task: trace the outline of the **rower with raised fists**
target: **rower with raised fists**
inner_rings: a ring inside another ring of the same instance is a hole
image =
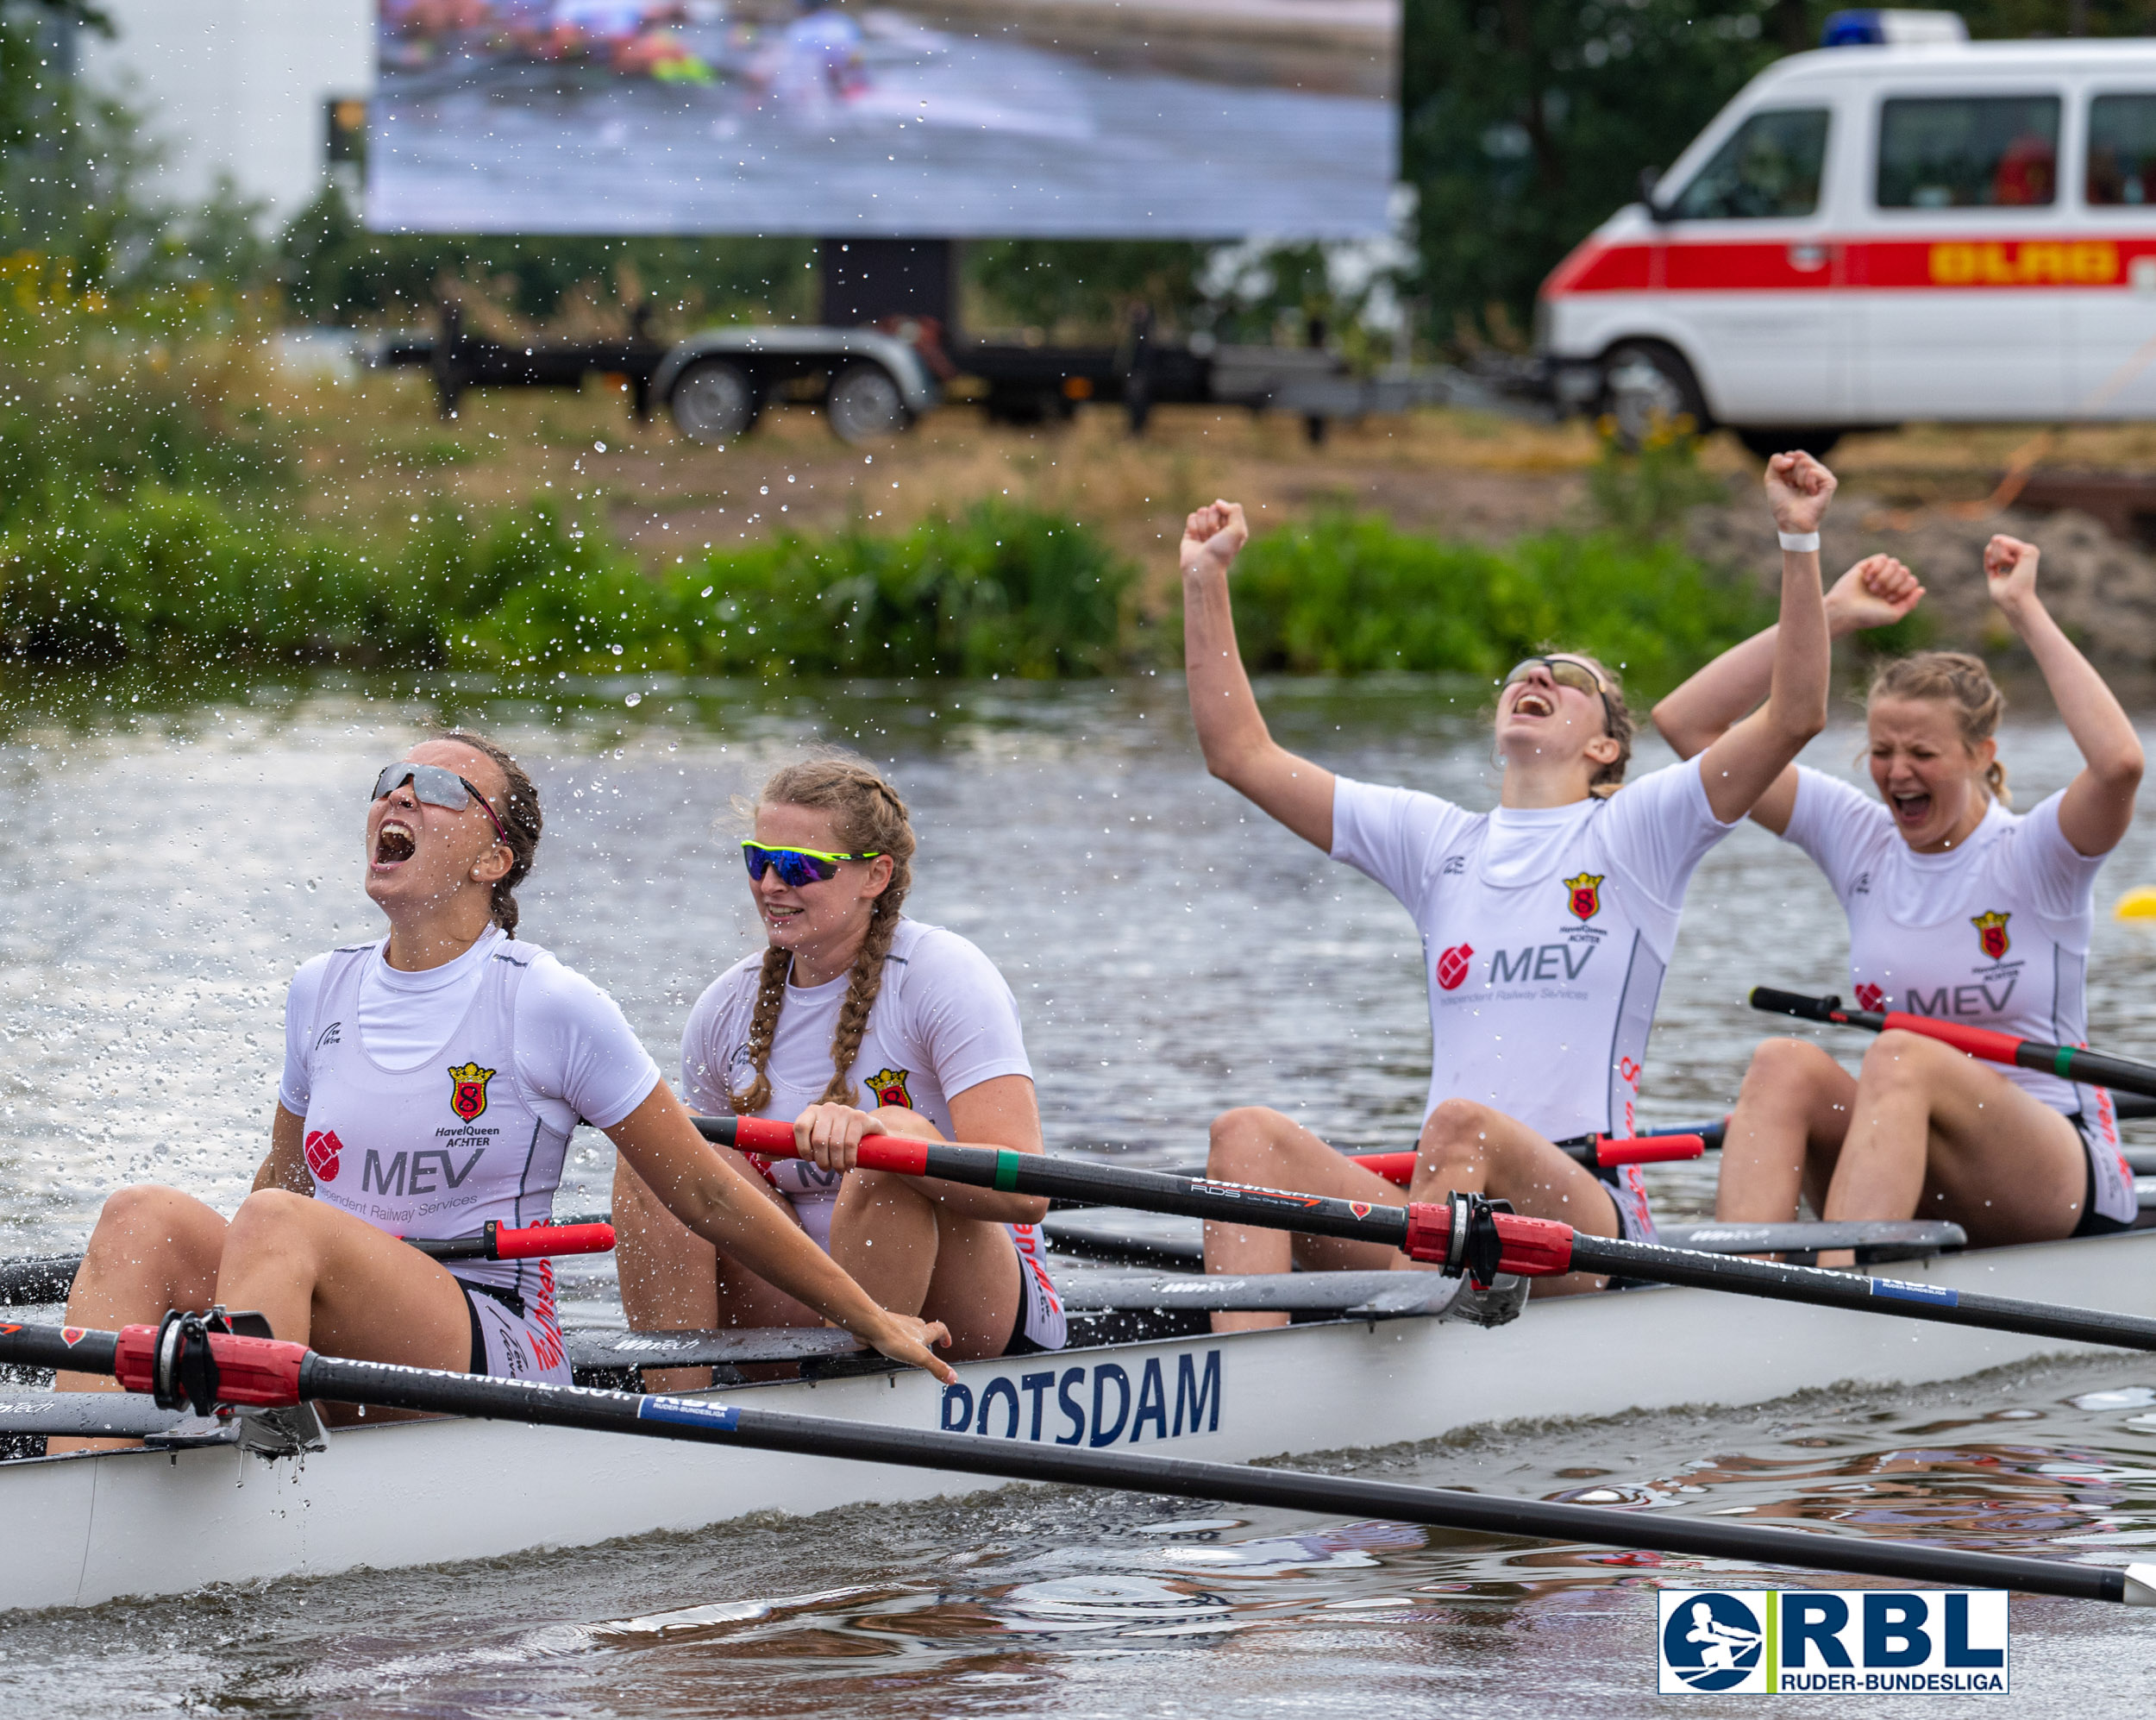
[[[1014,997],[993,964],[964,937],[902,916],[918,843],[899,794],[863,760],[834,752],[780,769],[761,788],[740,847],[767,945],[714,980],[692,1010],[682,1043],[684,1091],[700,1111],[789,1120],[805,1158],[735,1160],[761,1175],[771,1211],[830,1253],[887,1306],[928,1316],[948,1328],[962,1360],[1062,1347],[1064,1310],[1041,1256],[1042,1199],[858,1168],[858,1146],[868,1133],[964,1139],[1035,1154],[1044,1150],[1040,1122]],[[750,1261],[699,1240],[656,1204],[636,1169],[619,1170],[614,1195],[624,1309],[638,1331],[815,1325],[818,1313]],[[659,1390],[697,1384],[700,1370],[646,1372]]]
[[[757,1183],[702,1138],[608,995],[519,938],[516,888],[531,869],[542,828],[536,788],[511,756],[480,736],[457,730],[419,744],[377,775],[365,825],[365,888],[391,926],[387,937],[316,957],[297,972],[287,995],[285,1065],[271,1127],[271,1150],[233,1219],[170,1187],[125,1188],[105,1202],[67,1303],[70,1324],[105,1330],[216,1304],[266,1314],[274,1335],[337,1356],[512,1378],[569,1380],[550,1271],[544,1261],[462,1261],[448,1268],[399,1240],[471,1236],[491,1221],[517,1228],[547,1221],[571,1133],[580,1117],[598,1125],[683,1222],[891,1357],[953,1378],[927,1346],[949,1339],[942,1327],[885,1310],[762,1197]],[[113,1390],[111,1378],[62,1372],[60,1390]]]
[[[1432,1070],[1413,1183],[1406,1191],[1356,1164],[1280,1112],[1252,1107],[1226,1112],[1212,1127],[1209,1177],[1392,1205],[1478,1192],[1592,1234],[1651,1240],[1654,1230],[1636,1166],[1598,1178],[1553,1143],[1587,1133],[1630,1135],[1652,1015],[1691,872],[1824,724],[1829,651],[1819,576],[1817,528],[1836,486],[1828,470],[1797,453],[1770,462],[1765,490],[1783,545],[1781,617],[1766,706],[1725,734],[1699,763],[1671,766],[1623,787],[1633,723],[1614,675],[1590,656],[1554,650],[1514,666],[1498,693],[1495,737],[1503,773],[1498,808],[1478,814],[1432,795],[1339,778],[1273,742],[1255,700],[1234,639],[1227,574],[1248,533],[1241,507],[1222,501],[1191,514],[1181,545],[1189,700],[1208,769],[1300,836],[1386,885],[1420,927],[1433,1037]],[[1407,1267],[1404,1256],[1372,1245],[1208,1222],[1205,1260],[1214,1273]],[[1218,1314],[1220,1331],[1284,1323],[1281,1315]],[[1545,1282],[1558,1291],[1600,1288],[1601,1278],[1576,1275]]]
[[[1960,653],[1928,650],[1887,662],[1873,678],[1867,700],[1868,763],[1877,800],[1839,779],[1802,766],[1787,769],[1752,809],[1755,820],[1802,849],[1826,875],[1849,920],[1851,987],[1860,1008],[1925,1015],[2069,1046],[2083,1042],[2096,874],[2130,825],[2144,753],[2113,693],[2048,613],[2037,593],[2038,549],[2002,534],[1989,540],[1982,564],[1993,600],[2035,661],[2084,763],[2070,784],[2021,816],[2011,812],[1995,732],[2005,701],[1981,661]],[[1824,1220],[1946,1220],[1961,1225],[1977,1245],[2047,1240],[2129,1227],[2139,1209],[2109,1094],[2043,1070],[1990,1067],[1921,1034],[1890,1029],[1871,1044],[1853,1078],[1821,1046],[1792,1039],[1769,1039],[1755,1051],[1726,1132],[1716,1215],[1742,1221],[1790,1221],[1806,1195]],[[1772,648],[1764,634],[1719,657],[1656,708],[1655,723],[1681,755],[1708,746],[1758,697]],[[1917,599],[1906,574],[1847,596],[1856,626],[1896,618]]]

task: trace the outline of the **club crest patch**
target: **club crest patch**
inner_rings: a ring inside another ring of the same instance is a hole
[[[1576,917],[1583,921],[1592,918],[1600,911],[1599,888],[1606,875],[1583,874],[1562,881],[1568,894],[1568,908]]]
[[[461,1066],[450,1066],[448,1070],[453,1083],[450,1107],[454,1114],[467,1124],[485,1113],[487,1106],[487,1085],[497,1071],[482,1068],[474,1063],[468,1062]]]
[[[887,1069],[866,1078],[866,1084],[874,1096],[879,1106],[890,1106],[911,1109],[913,1104],[908,1089],[909,1070]]]
[[[1971,917],[1971,924],[1977,929],[1980,947],[1985,957],[1994,961],[2002,959],[2010,949],[2010,939],[2006,928],[2012,913],[1991,911]]]

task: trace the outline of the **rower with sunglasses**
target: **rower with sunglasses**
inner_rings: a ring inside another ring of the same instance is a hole
[[[1594,1234],[1651,1240],[1654,1228],[1636,1166],[1598,1177],[1552,1144],[1584,1134],[1630,1134],[1654,1009],[1692,871],[1824,724],[1829,664],[1816,532],[1836,483],[1824,467],[1801,453],[1771,461],[1765,487],[1783,548],[1780,625],[1767,701],[1700,756],[1623,786],[1633,724],[1614,676],[1590,656],[1553,651],[1521,661],[1501,682],[1494,723],[1501,781],[1497,808],[1480,814],[1427,794],[1340,778],[1273,742],[1242,668],[1226,576],[1248,534],[1242,507],[1221,501],[1190,515],[1182,543],[1188,698],[1208,769],[1306,839],[1385,885],[1412,913],[1421,933],[1434,1053],[1413,1182],[1407,1191],[1361,1167],[1281,1112],[1252,1106],[1227,1111],[1212,1126],[1209,1176],[1390,1205],[1477,1192]],[[1205,1252],[1208,1271],[1232,1273],[1407,1266],[1397,1250],[1209,1222]],[[1222,1331],[1284,1323],[1285,1315],[1218,1314]],[[1537,1295],[1601,1288],[1601,1278],[1538,1280]]]
[[[337,1356],[567,1383],[550,1265],[543,1260],[438,1262],[398,1240],[473,1236],[490,1221],[518,1228],[548,1220],[570,1136],[580,1119],[600,1127],[680,1221],[889,1356],[954,1378],[926,1346],[949,1335],[936,1325],[887,1312],[774,1208],[736,1161],[706,1144],[609,996],[545,951],[517,938],[517,888],[531,869],[542,826],[536,788],[512,757],[479,736],[456,731],[418,745],[377,777],[365,827],[365,888],[390,921],[387,937],[317,956],[299,969],[287,993],[285,1059],[266,1161],[231,1221],[173,1188],[126,1188],[106,1201],[69,1296],[69,1322],[106,1330],[215,1303],[266,1313],[274,1334]],[[111,1378],[61,1373],[60,1390],[116,1389]]]
[[[962,1360],[1062,1347],[1064,1313],[1041,1255],[1038,1198],[856,1169],[858,1143],[870,1132],[955,1139],[1038,1153],[1043,1138],[1016,1001],[993,963],[964,937],[903,916],[917,838],[897,792],[862,760],[828,754],[783,768],[765,782],[741,848],[766,945],[717,978],[693,1007],[682,1039],[684,1093],[698,1110],[789,1120],[806,1158],[746,1159],[768,1178],[774,1202],[887,1306],[940,1321]],[[814,1324],[814,1313],[745,1263],[702,1242],[655,1205],[637,1175],[625,1165],[617,1177],[614,1198],[624,1304],[636,1330]],[[672,1375],[646,1374],[655,1389],[681,1389],[700,1382],[693,1370]]]

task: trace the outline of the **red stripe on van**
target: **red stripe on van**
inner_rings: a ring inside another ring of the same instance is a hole
[[[2137,259],[2156,259],[2156,233],[2133,236],[2016,240],[1950,237],[1906,240],[1720,242],[1648,242],[1608,245],[1586,241],[1548,277],[1540,292],[1545,298],[1599,292],[1786,292],[1844,287],[1875,290],[2125,288]]]

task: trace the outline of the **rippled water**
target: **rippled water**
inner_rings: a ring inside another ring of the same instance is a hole
[[[0,1110],[1,1250],[73,1246],[115,1180],[150,1175],[233,1202],[266,1145],[288,971],[309,953],[376,926],[357,882],[363,787],[427,716],[485,719],[535,767],[549,822],[524,927],[612,991],[665,1067],[689,998],[749,945],[745,888],[712,827],[729,800],[805,738],[847,738],[891,764],[924,837],[914,912],[972,936],[1002,964],[1022,1002],[1051,1146],[1190,1158],[1214,1110],[1255,1101],[1289,1108],[1346,1146],[1406,1145],[1427,1076],[1426,1015],[1412,926],[1384,893],[1259,819],[1200,769],[1174,683],[1069,690],[977,686],[823,698],[729,697],[649,687],[639,703],[490,704],[450,689],[317,683],[168,708],[134,683],[19,687],[0,727]],[[1653,1582],[1696,1563],[1244,1511],[1212,1520],[1127,1498],[1017,1493],[638,1541],[584,1553],[0,1621],[0,1691],[27,1712],[850,1714],[1479,1711],[1557,1699],[1613,1715],[1652,1711]],[[1887,1397],[1830,1394],[1759,1410],[1518,1427],[1341,1461],[1338,1466],[1527,1495],[1731,1507],[2016,1553],[2156,1542],[2156,1367],[2129,1356]],[[1645,1114],[1675,1122],[1726,1105],[1751,1044],[1773,1025],[1740,1007],[1749,983],[1839,989],[1843,933],[1825,888],[1793,852],[1747,828],[1699,873],[1648,1064]],[[1276,732],[1331,766],[1488,803],[1492,787],[1471,693],[1407,683],[1269,690]],[[2033,1599],[2016,1603],[2015,1688],[2024,1707],[2060,1714],[2156,1673],[2156,1626],[2122,1609]],[[2156,1042],[2155,945],[2106,918],[2098,926],[2091,1038],[2130,1052]],[[2025,805],[2065,780],[2072,756],[2056,725],[2027,723],[2003,737]],[[562,1207],[603,1203],[611,1149],[586,1132]],[[1712,1172],[1672,1166],[1651,1173],[1665,1212],[1705,1209]],[[2145,825],[2104,873],[2102,901],[2156,873]],[[1854,731],[1834,731],[1814,751],[1831,769],[1854,752]],[[590,1283],[580,1315],[618,1317]]]

